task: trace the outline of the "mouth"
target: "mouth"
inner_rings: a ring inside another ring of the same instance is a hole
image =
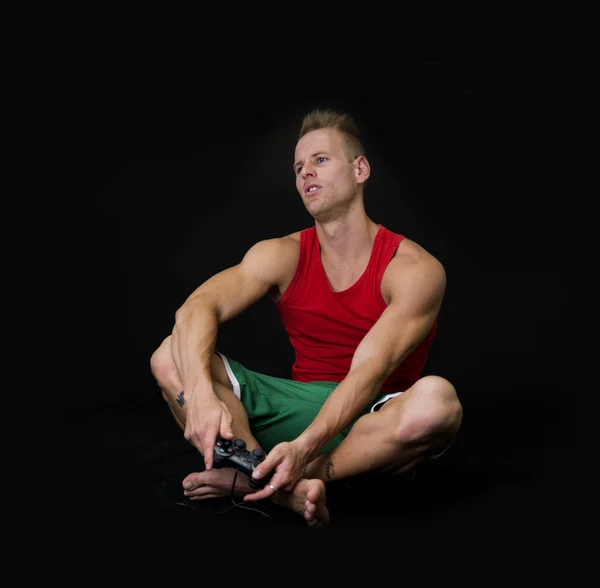
[[[321,190],[322,186],[313,183],[306,186],[305,185],[304,192],[305,196],[311,196],[315,194],[319,191]]]

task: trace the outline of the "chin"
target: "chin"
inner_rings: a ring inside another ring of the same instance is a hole
[[[315,203],[308,202],[307,204],[306,202],[306,208],[307,210],[313,217],[318,216],[324,213],[327,213],[328,208],[321,205],[322,206],[320,206]]]
[[[308,212],[310,213],[314,220],[322,224],[330,222],[335,220],[341,217],[340,211],[333,208],[327,208],[314,211],[309,210]]]

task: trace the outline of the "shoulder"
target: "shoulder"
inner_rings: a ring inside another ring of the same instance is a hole
[[[294,273],[298,263],[300,247],[300,231],[291,234],[259,241],[250,247],[240,265],[247,271],[261,274],[274,284],[286,283]]]
[[[392,261],[396,262],[397,266],[437,265],[442,268],[441,262],[423,247],[411,239],[404,237],[400,243]]]
[[[295,238],[296,234],[261,240],[252,245],[244,256],[243,263],[248,261],[262,263],[276,263],[280,262],[285,264],[288,260],[296,255],[299,250],[300,242],[299,236]]]
[[[302,231],[298,231],[281,237],[281,239],[287,241],[287,242],[296,243],[299,247],[300,243],[301,235]]]
[[[282,255],[285,257],[292,256],[296,256],[299,254],[302,230],[282,236],[264,240],[257,243],[255,247],[278,255]]]
[[[400,292],[404,295],[414,292],[420,296],[430,294],[434,296],[442,296],[445,289],[446,281],[445,269],[440,261],[419,244],[405,237],[400,243],[396,252],[385,271],[383,277],[381,287],[383,297],[388,305],[394,294]]]

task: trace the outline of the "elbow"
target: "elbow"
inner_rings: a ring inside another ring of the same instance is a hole
[[[194,310],[197,306],[197,302],[198,298],[194,298],[194,299],[186,301],[175,313],[175,328],[176,328],[188,320],[190,315]]]
[[[183,317],[185,313],[185,312],[182,306],[175,313],[174,330],[177,330],[183,321]]]
[[[175,329],[179,326],[184,322],[186,322],[188,316],[189,316],[191,308],[189,302],[185,302],[175,313]]]

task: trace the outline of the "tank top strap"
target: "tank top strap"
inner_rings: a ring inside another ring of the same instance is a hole
[[[386,269],[393,258],[401,242],[405,238],[403,235],[395,233],[382,226],[374,242],[373,258],[375,275],[375,283],[376,295],[380,302],[386,305],[381,292],[381,283]]]
[[[310,227],[301,231],[300,236],[300,247],[298,264],[293,278],[283,295],[276,303],[276,307],[280,308],[286,304],[299,289],[302,284],[306,281],[305,279],[310,271],[310,267],[314,257],[315,243],[318,251],[318,245],[315,227]]]

